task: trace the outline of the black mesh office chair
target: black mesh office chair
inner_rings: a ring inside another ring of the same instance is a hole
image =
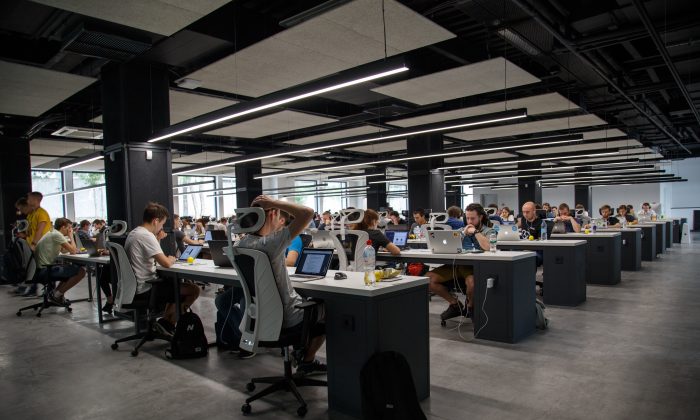
[[[68,312],[72,312],[69,300],[65,300],[63,305],[52,301],[49,298],[51,294],[57,287],[56,283],[60,283],[62,281],[56,281],[51,279],[51,268],[61,264],[50,264],[41,269],[36,269],[36,259],[32,258],[28,267],[28,272],[33,272],[32,283],[40,284],[44,286],[42,297],[42,302],[24,307],[19,309],[16,313],[17,316],[21,316],[23,311],[33,309],[31,310],[37,311],[36,316],[41,317],[44,309],[51,307],[60,307],[65,308]]]

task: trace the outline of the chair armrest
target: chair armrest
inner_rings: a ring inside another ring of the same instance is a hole
[[[306,310],[318,305],[319,302],[318,302],[311,300],[307,300],[300,304],[294,306],[296,307],[294,308]]]
[[[162,283],[164,280],[161,278],[155,278],[157,279],[146,280],[145,283],[151,284],[155,284]]]

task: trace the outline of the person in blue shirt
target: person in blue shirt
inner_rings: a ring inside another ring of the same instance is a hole
[[[285,265],[288,267],[296,267],[299,257],[303,248],[303,243],[300,235],[297,235],[292,239],[290,244],[287,248],[285,252]],[[280,224],[279,229],[290,225],[293,219],[289,214],[281,210],[280,209],[279,222]]]
[[[460,208],[456,206],[452,206],[447,209],[448,219],[445,224],[449,225],[453,230],[463,229],[465,225],[463,220],[461,220],[462,212]]]

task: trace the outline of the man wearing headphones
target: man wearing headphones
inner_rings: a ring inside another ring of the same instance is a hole
[[[606,204],[600,207],[599,212],[605,222],[607,222],[607,226],[613,228],[620,228],[621,226],[620,221],[616,217],[612,216],[612,209],[610,205]],[[590,223],[583,228],[590,228]]]

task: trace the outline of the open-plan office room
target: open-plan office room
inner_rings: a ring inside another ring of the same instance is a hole
[[[562,1],[558,0],[212,0],[172,1],[7,0],[0,2],[0,290],[0,409],[5,419],[298,418],[331,419],[563,419],[700,418],[700,284],[700,42],[700,6],[693,0]]]

